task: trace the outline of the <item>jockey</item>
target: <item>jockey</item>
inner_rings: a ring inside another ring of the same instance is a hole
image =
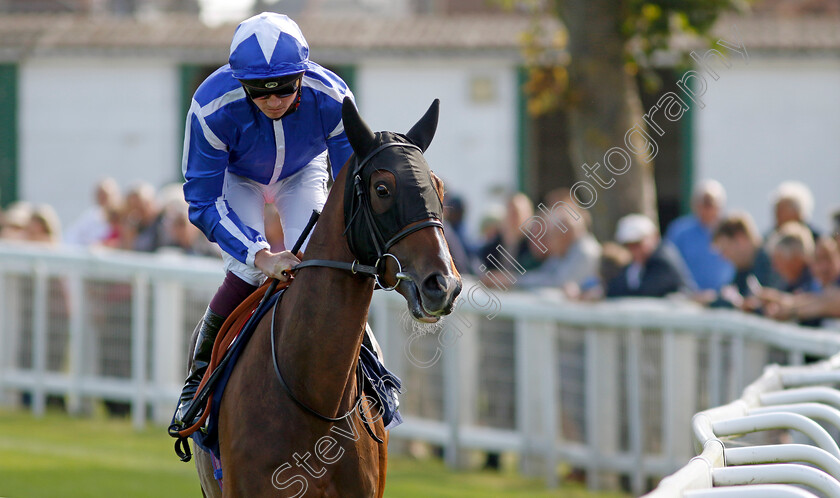
[[[266,239],[263,215],[265,203],[274,203],[281,217],[285,247],[290,249],[302,233],[313,209],[321,210],[326,200],[328,175],[335,177],[353,152],[344,131],[341,115],[342,102],[345,96],[354,97],[344,82],[332,72],[309,60],[309,48],[297,24],[283,14],[263,13],[239,23],[231,42],[229,62],[210,75],[195,92],[187,117],[182,167],[185,180],[184,193],[189,205],[189,219],[223,250],[225,279],[210,303],[198,328],[192,364],[181,397],[175,420],[182,421],[209,363],[214,340],[225,319],[267,277],[288,281],[288,271],[300,261],[289,250],[273,253]]]

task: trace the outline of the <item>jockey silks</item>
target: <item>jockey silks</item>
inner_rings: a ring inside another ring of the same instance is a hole
[[[300,103],[297,111],[275,121],[265,116],[247,96],[240,82],[235,78],[229,65],[220,68],[206,79],[195,93],[187,118],[182,168],[186,181],[184,188],[185,198],[190,204],[190,219],[212,241],[217,242],[224,251],[243,263],[252,265],[255,253],[269,246],[262,234],[242,222],[222,195],[226,171],[268,185],[293,175],[327,149],[335,177],[352,152],[345,135],[341,117],[341,103],[344,97],[352,95],[346,84],[335,74],[308,60],[300,91]]]

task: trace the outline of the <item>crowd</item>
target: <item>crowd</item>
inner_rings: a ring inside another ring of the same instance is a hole
[[[840,315],[840,209],[833,216],[831,234],[820,234],[812,224],[813,197],[808,187],[798,182],[784,182],[771,194],[774,223],[762,236],[749,213],[741,211],[726,212],[726,193],[720,182],[709,180],[698,183],[691,198],[691,213],[670,222],[662,237],[655,222],[642,214],[628,214],[619,220],[612,241],[598,241],[590,231],[591,220],[586,210],[562,208],[573,205],[567,188],[547,193],[536,216],[549,221],[539,239],[526,226],[535,216],[534,203],[523,193],[510,195],[504,208],[487,213],[480,225],[480,242],[468,239],[463,200],[450,194],[445,201],[446,235],[454,260],[461,273],[473,274],[487,285],[500,289],[555,289],[568,299],[587,300],[632,296],[661,298],[678,292],[709,307],[729,307],[807,325],[820,326],[822,319]],[[209,242],[189,220],[181,184],[166,185],[157,191],[148,183],[135,183],[122,192],[115,179],[105,178],[95,186],[92,205],[64,230],[53,207],[16,201],[0,214],[0,239],[28,241],[56,246],[101,247],[148,252],[176,252],[191,255],[220,257],[218,246]],[[279,216],[272,204],[265,205],[266,236],[274,251],[282,249],[283,234]]]
[[[568,299],[585,300],[626,297],[664,297],[678,293],[706,306],[734,308],[804,325],[819,326],[825,318],[838,318],[840,308],[840,209],[833,214],[831,234],[820,234],[811,222],[814,200],[809,188],[800,182],[783,182],[770,194],[775,223],[762,236],[749,212],[726,210],[726,193],[720,182],[709,180],[698,183],[691,198],[691,213],[672,221],[663,233],[652,219],[640,214],[628,214],[619,220],[612,240],[598,242],[590,232],[588,213],[575,207],[566,188],[547,193],[535,215],[534,203],[522,193],[511,194],[504,209],[488,213],[480,225],[481,241],[473,244],[465,235],[463,202],[457,196],[447,199],[445,208],[449,226],[447,239],[460,272],[473,274],[486,285],[498,289],[556,289]],[[547,219],[542,233],[531,224],[534,218]]]
[[[123,192],[113,178],[105,178],[95,185],[92,205],[88,208],[64,230],[54,209],[46,204],[35,205],[22,201],[11,204],[0,216],[0,239],[36,242],[55,246],[94,247],[103,247],[144,252],[176,252],[191,255],[220,257],[217,246],[209,242],[198,229],[191,224],[188,217],[188,206],[184,198],[181,184],[166,185],[158,191],[150,184],[142,182],[131,185]]]

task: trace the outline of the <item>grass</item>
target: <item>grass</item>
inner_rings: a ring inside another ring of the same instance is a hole
[[[101,418],[73,418],[60,414],[49,414],[41,419],[35,419],[29,413],[17,411],[0,411],[0,496],[9,498],[72,497],[184,497],[201,496],[193,464],[185,464],[178,461],[172,450],[172,441],[162,428],[151,428],[139,432],[132,430],[129,421]],[[558,490],[548,490],[538,481],[506,473],[486,472],[459,472],[448,470],[438,459],[416,460],[406,457],[390,458],[386,496],[390,498],[471,497],[535,498],[548,497],[617,497],[623,495],[587,493],[581,486],[565,486]]]

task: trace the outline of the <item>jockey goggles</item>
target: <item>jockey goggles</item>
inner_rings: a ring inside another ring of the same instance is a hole
[[[284,82],[278,82],[277,79],[253,80],[239,80],[248,95],[253,99],[265,98],[271,95],[275,95],[280,98],[288,97],[296,93],[300,88],[302,75],[296,75],[295,80]]]

